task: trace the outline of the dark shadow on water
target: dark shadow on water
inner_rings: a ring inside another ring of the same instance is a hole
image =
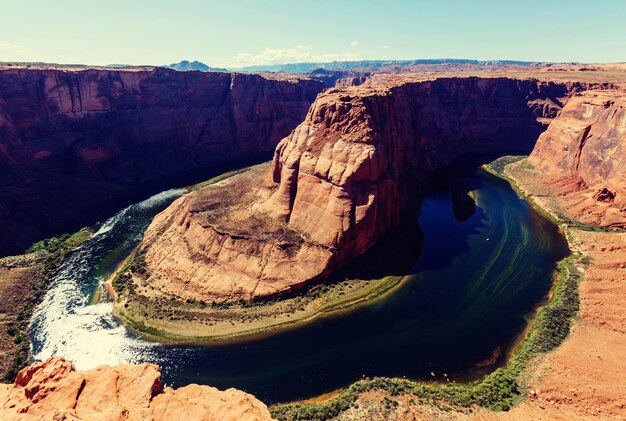
[[[336,272],[327,282],[336,282],[346,279],[379,280],[387,276],[402,276],[414,274],[413,269],[422,249],[423,235],[416,217],[414,222],[408,222],[388,234],[369,251],[353,260],[350,264]]]
[[[469,183],[465,180],[461,179],[451,184],[451,197],[455,219],[459,222],[464,222],[476,213],[476,204],[474,199],[471,194],[473,190]]]

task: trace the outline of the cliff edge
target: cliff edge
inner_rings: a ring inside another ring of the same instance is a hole
[[[549,181],[548,187],[555,190],[555,194],[562,197],[563,205],[559,210],[571,218],[593,225],[626,227],[626,176],[624,170],[626,166],[626,92],[608,90],[606,91],[590,91],[573,97],[567,104],[559,116],[540,137],[535,148],[529,158],[529,162],[542,171]]]

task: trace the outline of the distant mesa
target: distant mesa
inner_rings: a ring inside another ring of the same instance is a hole
[[[353,86],[357,86],[363,84],[372,73],[368,71],[362,71],[358,69],[350,70],[329,70],[321,68],[317,68],[305,74],[311,79],[321,81],[326,87]]]
[[[321,69],[324,70],[343,70],[366,69],[371,70],[378,69],[389,66],[394,66],[407,67],[417,65],[438,65],[445,64],[468,65],[490,66],[507,65],[532,66],[538,64],[535,62],[508,60],[488,60],[490,61],[467,59],[415,59],[413,60],[373,60],[318,62],[277,64],[273,65],[261,65],[247,66],[240,68],[229,70],[248,72],[274,72],[297,73],[306,73]]]
[[[201,62],[197,61],[192,61],[184,60],[177,63],[173,63],[168,65],[162,66],[164,67],[173,69],[181,71],[192,71],[215,72],[229,72],[229,70],[222,68],[214,68],[207,65]]]

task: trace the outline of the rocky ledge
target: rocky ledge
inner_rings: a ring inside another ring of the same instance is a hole
[[[626,166],[626,92],[609,90],[605,91],[590,91],[574,97],[568,102],[559,116],[540,137],[528,161],[546,174],[548,186],[557,195],[562,197],[563,206],[559,210],[569,217],[589,224],[626,227],[626,176],[624,170]]]
[[[444,78],[428,81],[405,83],[390,87],[370,86],[331,89],[319,95],[303,123],[278,144],[270,169],[259,168],[183,197],[156,218],[146,233],[141,252],[145,259],[145,272],[148,287],[171,293],[173,298],[221,301],[257,300],[287,293],[327,276],[330,272],[371,248],[391,230],[417,214],[423,194],[433,173],[466,154],[513,150],[530,152],[538,136],[558,113],[572,93],[589,87],[579,83],[556,83],[506,78],[471,78]]]
[[[163,386],[159,367],[152,364],[110,366],[103,366],[87,371],[76,371],[71,363],[59,357],[53,357],[44,362],[34,364],[22,370],[13,385],[0,384],[0,418],[4,420],[53,420],[74,419],[97,420],[234,420],[272,420],[266,405],[251,395],[232,388],[224,391],[208,386],[190,385],[176,389]]]

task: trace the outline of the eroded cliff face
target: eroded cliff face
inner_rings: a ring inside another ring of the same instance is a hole
[[[567,94],[567,86],[521,80],[468,78],[464,79],[446,79],[403,85],[386,90],[352,94],[348,91],[336,91],[323,95],[314,103],[305,122],[278,145],[273,162],[273,176],[279,189],[264,206],[272,216],[286,219],[290,227],[308,235],[312,240],[336,249],[339,260],[344,261],[367,250],[391,228],[398,225],[408,212],[416,210],[431,174],[464,154],[508,150],[529,151],[547,121],[556,115]]]
[[[262,164],[221,182],[177,199],[168,209],[158,215],[146,231],[141,248],[147,267],[145,284],[137,275],[134,279],[141,286],[133,291],[135,295],[154,288],[171,296],[165,298],[193,299],[209,302],[249,300],[278,295],[300,286],[321,273],[326,273],[333,251],[327,247],[312,241],[308,241],[281,220],[270,217],[258,209],[258,204],[266,201],[274,189],[269,164]]]
[[[533,165],[545,172],[550,185],[563,199],[564,211],[568,216],[588,223],[606,226],[626,226],[626,92],[608,90],[606,91],[590,91],[573,97],[567,104],[557,119],[552,122],[546,132],[541,135],[529,159]]]
[[[257,75],[221,73],[185,72],[157,68],[152,70],[126,71],[91,70],[74,71],[17,69],[0,71],[0,233],[0,255],[17,251],[39,238],[89,223],[146,194],[153,192],[195,173],[213,173],[237,165],[244,165],[270,156],[277,143],[302,121],[310,105],[324,86],[319,82],[310,80],[270,80]]]
[[[329,90],[320,95],[312,106],[304,122],[278,144],[271,168],[263,175],[251,176],[243,174],[180,199],[156,219],[147,231],[144,246],[149,276],[147,283],[180,297],[225,300],[252,300],[285,293],[328,275],[335,269],[368,250],[387,233],[408,218],[416,216],[431,174],[464,154],[513,150],[529,152],[546,124],[555,117],[571,92],[584,86],[502,78],[448,78],[389,87],[356,87]],[[193,203],[210,203],[226,191],[245,191],[252,192],[223,203],[218,216],[217,204],[196,207]],[[246,217],[233,227],[224,222],[242,209],[246,209]],[[244,220],[260,221],[251,230]]]
[[[87,371],[76,371],[71,363],[60,357],[53,357],[44,362],[36,363],[22,370],[13,385],[0,384],[0,417],[4,420],[50,420],[73,419],[96,420],[225,420],[272,420],[266,405],[251,395],[233,388],[223,391],[208,386],[190,385],[176,389],[163,386],[159,367],[152,364],[109,366],[103,366]]]

